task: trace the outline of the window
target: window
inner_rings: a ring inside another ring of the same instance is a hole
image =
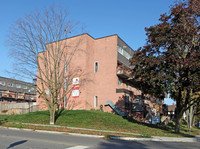
[[[66,109],[67,105],[67,96],[64,96],[64,106]]]
[[[13,87],[13,83],[8,83],[8,87]]]
[[[67,62],[65,62],[65,73],[67,73]]]
[[[94,107],[96,108],[98,105],[98,96],[94,96]]]
[[[119,45],[118,47],[118,52],[122,55],[124,55],[124,52],[123,47],[122,49]]]
[[[23,86],[23,89],[28,89],[28,87],[27,86]]]
[[[124,51],[124,55],[122,55],[128,59],[132,58],[131,57],[131,56],[128,52]]]
[[[125,50],[124,52],[124,55],[127,59],[128,55],[128,54]]]
[[[67,90],[67,78],[65,78],[65,90]]]
[[[125,106],[126,110],[128,108],[130,108],[130,102],[129,95],[125,95]]]
[[[122,86],[122,82],[123,83],[121,79],[118,79],[118,85]]]
[[[21,85],[20,84],[16,84],[16,88],[21,88]]]
[[[5,82],[3,81],[1,81],[0,84],[4,86],[5,86]]]
[[[94,66],[95,64],[95,70],[94,70],[96,74],[98,71],[98,62],[95,62]]]
[[[132,58],[131,57],[131,55],[121,47],[119,45],[118,48],[118,52],[122,55],[128,59]]]

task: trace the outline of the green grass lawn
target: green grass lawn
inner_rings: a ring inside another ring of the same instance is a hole
[[[67,126],[85,128],[104,130],[120,131],[123,132],[137,133],[141,134],[145,136],[163,136],[176,137],[189,136],[189,133],[186,125],[181,125],[181,132],[182,133],[178,134],[173,133],[174,131],[174,125],[172,124],[167,126],[163,128],[164,127],[154,125],[146,124],[140,122],[134,121],[130,121],[119,116],[111,113],[107,113],[98,111],[74,110],[67,110],[69,111],[64,110],[57,119],[55,125]],[[9,122],[29,123],[42,124],[49,124],[49,112],[47,111],[36,111],[38,112],[34,112],[22,115],[20,115],[0,116],[0,120],[3,120]],[[196,128],[193,128],[190,136],[200,134],[200,129]]]

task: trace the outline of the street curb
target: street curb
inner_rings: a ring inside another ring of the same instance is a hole
[[[92,135],[86,134],[72,133],[64,132],[52,131],[42,130],[28,129],[23,129],[10,127],[6,127],[0,126],[0,128],[2,128],[12,130],[28,131],[43,133],[56,134],[58,134],[71,135],[76,136],[87,137],[104,138],[104,136],[100,135]]]
[[[196,137],[192,138],[183,138],[167,137],[160,137],[154,136],[151,138],[137,138],[125,137],[121,137],[111,136],[110,138],[115,140],[119,140],[134,141],[147,141],[162,142],[200,142],[200,138]]]
[[[109,138],[113,140],[117,140],[132,141],[146,141],[163,142],[200,142],[200,137],[198,136],[199,137],[189,138],[185,138],[169,137],[163,137],[153,136],[150,138],[138,138],[128,137],[124,137],[110,136]],[[91,135],[87,134],[71,133],[64,132],[52,131],[42,130],[28,129],[24,129],[9,127],[0,126],[0,128],[2,128],[12,130],[30,131],[35,132],[45,133],[56,134],[60,134],[76,136],[87,137],[103,138],[106,136],[98,135]]]

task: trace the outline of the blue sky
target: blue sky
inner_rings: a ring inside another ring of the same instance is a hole
[[[174,0],[0,0],[0,52],[0,64],[1,62],[0,70],[0,76],[9,77],[5,70],[12,71],[12,59],[8,57],[9,49],[5,44],[6,37],[8,33],[10,26],[18,19],[28,14],[33,10],[37,8],[42,8],[54,4],[60,5],[64,8],[68,9],[70,14],[69,16],[71,20],[77,21],[84,25],[84,32],[88,33],[95,38],[97,38],[114,34],[118,34],[134,51],[145,44],[146,37],[144,29],[145,27],[149,27],[155,25],[160,22],[158,20],[161,14],[169,12],[169,6],[173,4]],[[73,32],[74,35],[79,32]],[[166,101],[168,104],[168,99]],[[171,104],[170,100],[169,104]]]

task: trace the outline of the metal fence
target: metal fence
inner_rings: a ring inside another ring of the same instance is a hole
[[[0,103],[0,113],[3,114],[9,115],[14,114],[26,114],[26,113],[38,111],[38,107],[37,107],[35,102],[31,102],[27,103],[5,103],[7,104]]]

